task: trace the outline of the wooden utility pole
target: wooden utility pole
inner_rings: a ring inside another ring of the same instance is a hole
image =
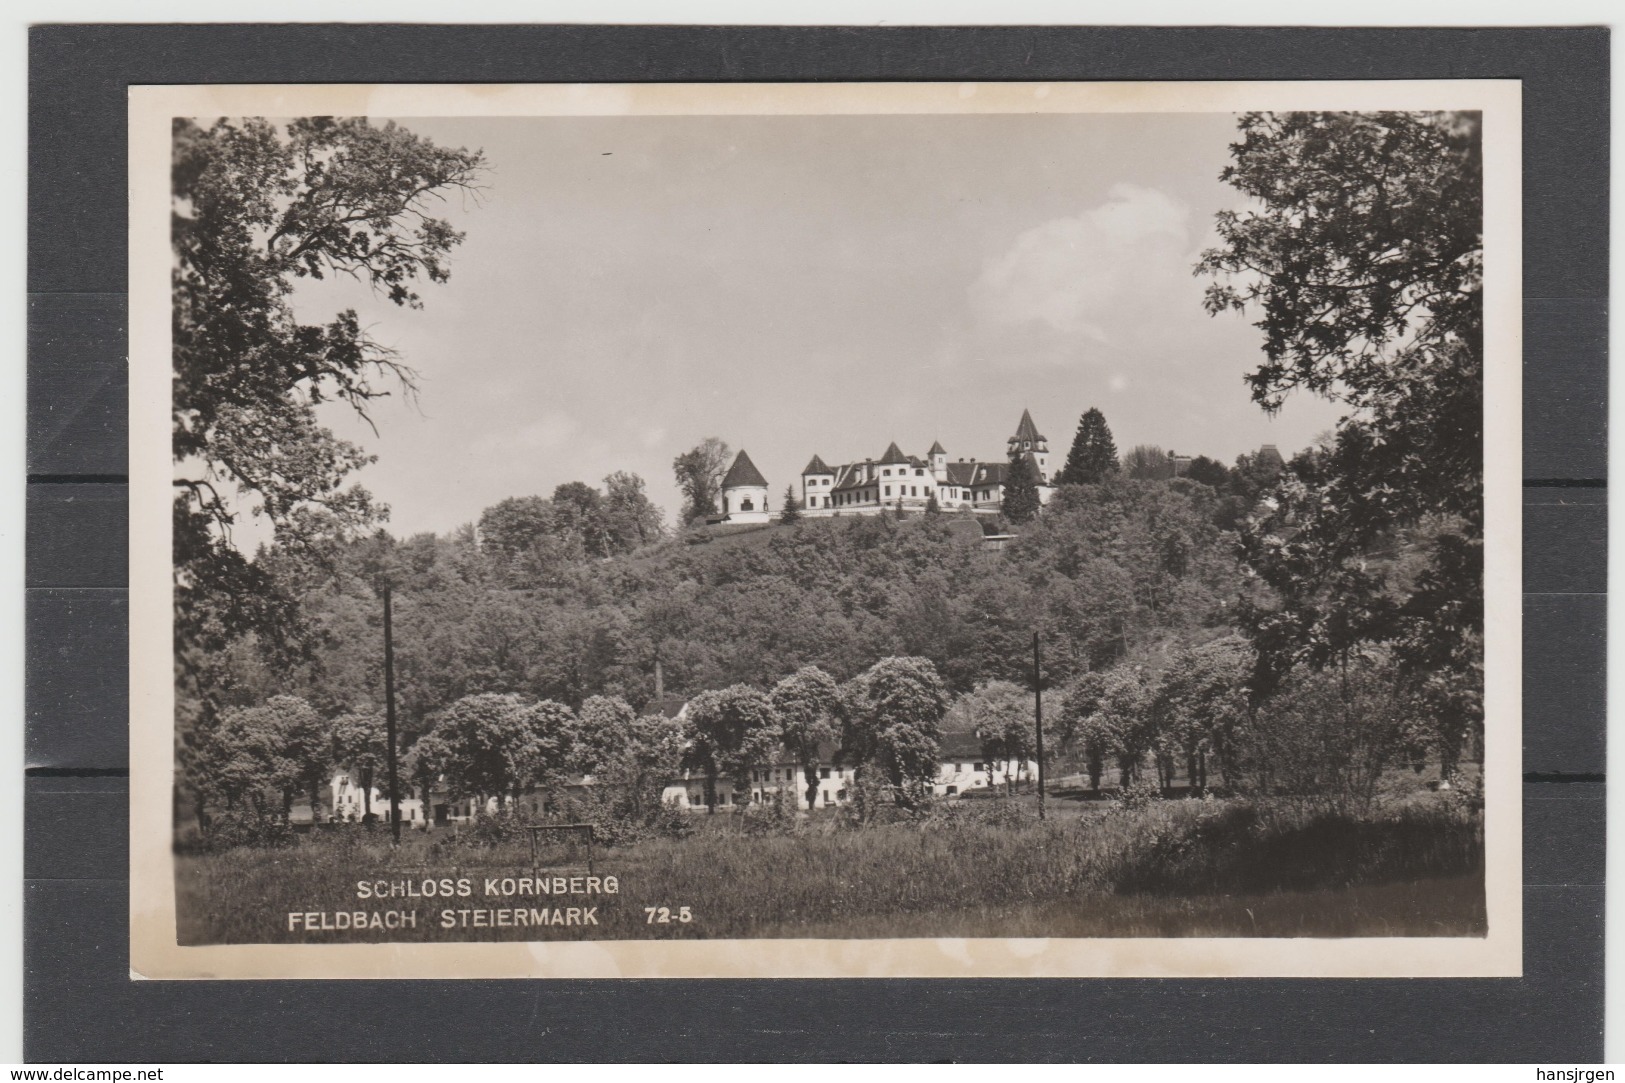
[[[1039,633],[1035,631],[1033,635],[1033,675],[1035,699],[1038,815],[1042,821],[1046,815],[1045,804],[1044,743],[1042,711],[1040,643]]]
[[[397,743],[393,659],[391,589],[386,586],[383,591],[384,615],[384,655],[386,715],[387,765],[392,835],[394,844],[398,846],[400,839],[400,825],[397,764]]]

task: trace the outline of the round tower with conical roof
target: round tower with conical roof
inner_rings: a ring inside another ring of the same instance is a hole
[[[741,450],[722,481],[721,492],[723,520],[729,523],[765,523],[769,521],[768,506],[768,483],[744,450]]]

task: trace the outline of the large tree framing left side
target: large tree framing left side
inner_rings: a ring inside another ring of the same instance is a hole
[[[327,542],[346,539],[377,524],[388,511],[347,476],[372,458],[317,423],[317,405],[342,399],[365,418],[372,399],[415,391],[414,374],[395,353],[372,339],[352,309],[319,323],[302,323],[291,301],[297,279],[349,274],[399,306],[420,307],[417,282],[444,283],[449,277],[448,254],[463,236],[431,211],[452,192],[478,194],[486,163],[481,152],[443,148],[393,123],[376,125],[363,118],[306,117],[282,125],[262,118],[220,119],[207,126],[178,118],[173,131],[173,453],[175,461],[174,548],[178,668],[207,711],[206,660],[246,633],[279,650],[299,652],[304,640],[293,594],[233,546],[230,531],[244,513],[269,519],[280,552],[321,562]]]

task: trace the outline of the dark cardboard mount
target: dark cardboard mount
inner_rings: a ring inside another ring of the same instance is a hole
[[[803,28],[324,25],[35,26],[30,45],[25,1010],[25,1056],[31,1061],[580,1061],[667,1060],[1406,1061],[1581,1062],[1602,1060],[1609,33],[1604,29]],[[1520,78],[1524,104],[1525,976],[1517,980],[1259,980],[131,982],[127,968],[126,87],[144,83],[1393,79]]]

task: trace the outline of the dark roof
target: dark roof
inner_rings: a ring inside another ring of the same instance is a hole
[[[754,486],[765,488],[768,484],[745,451],[741,450],[721,484],[723,489]]]
[[[829,474],[834,473],[829,468],[816,453],[802,472],[802,476]]]
[[[839,492],[863,489],[873,486],[878,486],[880,480],[876,479],[864,480],[860,472],[852,469],[845,477],[837,478],[836,484],[832,487],[832,492]]]
[[[930,455],[946,454],[945,449],[941,446],[940,441],[934,441],[927,454]]]
[[[898,464],[912,464],[912,459],[901,451],[895,441],[890,443],[879,463],[883,465]]]
[[[1024,409],[1020,422],[1015,433],[1011,438],[1011,442],[1027,441],[1040,442],[1047,442],[1047,438],[1039,434],[1028,410]]]
[[[1002,484],[1004,480],[1007,464],[994,462],[959,462],[947,464],[947,484],[962,486],[969,486],[993,484]]]
[[[939,747],[939,760],[951,760],[982,761],[983,755],[980,739],[971,731],[951,730],[943,734],[943,739]]]

